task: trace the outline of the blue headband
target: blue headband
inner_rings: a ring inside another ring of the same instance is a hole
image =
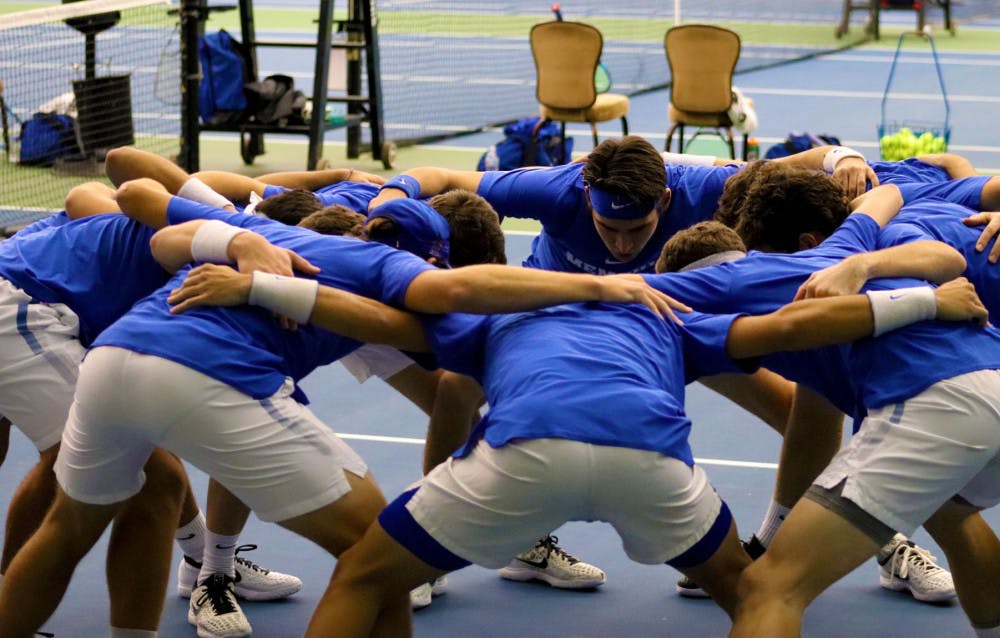
[[[640,219],[650,214],[652,208],[647,208],[621,194],[611,194],[591,185],[589,190],[591,205],[597,214],[612,219],[629,220]]]
[[[450,250],[450,230],[447,221],[433,208],[421,200],[402,198],[397,198],[380,205],[368,213],[367,219],[371,220],[378,217],[386,217],[394,220],[399,226],[399,233],[393,238],[385,238],[384,243],[416,255],[425,259],[435,257],[441,265],[448,265]]]

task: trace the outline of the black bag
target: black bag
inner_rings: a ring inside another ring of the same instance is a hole
[[[245,88],[249,99],[248,111],[252,121],[263,124],[275,124],[282,126],[290,123],[302,123],[301,113],[306,101],[304,94],[294,89],[294,79],[288,75],[276,74],[266,77],[263,81],[248,83]]]

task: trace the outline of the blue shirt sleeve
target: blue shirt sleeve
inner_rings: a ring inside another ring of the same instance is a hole
[[[422,315],[421,320],[438,364],[442,368],[469,376],[481,383],[485,364],[487,325],[489,320],[488,316],[454,313],[442,315]]]
[[[827,252],[831,249],[842,249],[848,254],[876,250],[880,227],[876,220],[863,212],[855,212],[847,217],[841,226],[828,238],[820,244]]]
[[[489,171],[483,174],[477,192],[489,202],[501,217],[530,218],[538,220],[548,231],[557,233],[570,225],[576,216],[588,210],[582,178],[582,163],[573,163],[554,167],[517,169],[509,171]]]
[[[682,320],[681,332],[683,341],[686,382],[690,382],[700,377],[729,372],[746,373],[755,371],[759,366],[759,359],[734,361],[726,352],[726,344],[732,324],[740,315],[710,315],[698,313],[687,313],[680,316]]]
[[[925,240],[934,239],[922,229],[914,224],[906,223],[897,223],[886,226],[879,234],[877,249],[880,249],[909,243],[920,240]]]

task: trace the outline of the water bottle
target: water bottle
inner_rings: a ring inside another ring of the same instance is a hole
[[[749,137],[747,140],[746,161],[753,161],[760,158],[760,149],[758,140],[754,137]]]
[[[484,168],[486,171],[499,170],[500,164],[499,156],[496,151],[496,146],[492,145],[487,150],[484,160]]]

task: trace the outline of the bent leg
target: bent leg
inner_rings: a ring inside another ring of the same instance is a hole
[[[974,506],[948,501],[923,525],[945,552],[951,570],[960,604],[973,625],[979,627],[992,627],[1000,625],[1000,540]]]
[[[752,561],[740,544],[736,524],[732,522],[724,540],[715,553],[706,561],[699,565],[681,570],[687,576],[699,584],[732,619],[737,603],[737,585],[740,574]]]
[[[797,638],[801,632],[802,617],[807,606],[824,590],[876,553],[880,545],[846,519],[806,497],[798,502],[778,532],[767,552],[742,572],[738,587],[739,601],[730,638],[757,638],[764,636],[775,638]],[[824,547],[824,552],[810,552],[809,547]]]
[[[58,444],[41,452],[38,462],[24,477],[12,496],[8,507],[2,557],[0,561],[0,573],[6,573],[12,559],[21,547],[38,527],[45,516],[55,497],[57,484],[53,469],[59,448]]]
[[[107,562],[107,576],[110,599],[111,627],[152,630],[158,628],[171,567],[173,538],[187,486],[187,478],[180,460],[158,447],[150,457],[145,467],[146,480],[140,492],[125,502],[115,519],[109,543]]]
[[[698,379],[701,383],[727,398],[765,422],[777,432],[783,435],[791,408],[795,384],[764,368],[751,375],[737,374],[722,374]]]
[[[49,618],[62,599],[76,566],[93,546],[120,507],[120,503],[111,505],[92,505],[73,500],[59,489],[52,507],[38,530],[25,544],[12,561],[0,589],[0,627],[4,628],[4,638],[29,638]]]

